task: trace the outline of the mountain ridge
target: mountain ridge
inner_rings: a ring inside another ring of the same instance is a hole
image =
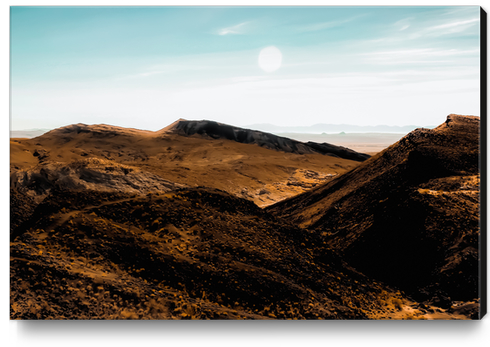
[[[242,143],[252,144],[256,144],[261,147],[287,152],[301,154],[310,154],[316,152],[325,155],[329,155],[351,160],[359,161],[363,161],[370,157],[370,155],[356,152],[348,148],[325,143],[319,144],[310,141],[305,143],[269,133],[255,130],[242,128],[208,120],[194,121],[180,120],[175,122],[170,126],[165,128],[163,133],[172,132],[189,136],[197,134],[210,137],[216,139],[226,139]]]
[[[329,246],[342,253],[348,262],[361,271],[390,284],[398,286],[425,300],[469,299],[478,297],[479,175],[479,117],[450,114],[444,123],[434,129],[416,129],[394,144],[353,169],[316,188],[268,207],[268,211],[281,218],[323,234]],[[428,293],[437,297],[427,297]]]

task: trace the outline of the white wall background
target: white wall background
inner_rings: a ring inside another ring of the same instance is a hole
[[[484,346],[490,344],[490,320],[488,316],[482,321],[348,321],[344,322],[338,321],[299,322],[295,321],[249,322],[162,322],[126,321],[120,322],[72,321],[9,322],[9,278],[8,197],[8,181],[9,149],[7,144],[9,125],[8,109],[9,105],[9,87],[7,83],[9,74],[8,44],[9,40],[9,14],[8,7],[4,5],[1,9],[0,21],[2,45],[2,107],[4,114],[2,121],[2,161],[3,165],[2,178],[2,190],[3,236],[0,245],[2,250],[1,255],[1,335],[2,346],[85,346],[207,346],[359,346],[446,346]],[[307,4],[326,5],[345,4],[360,5],[393,5],[394,1],[365,1],[331,2],[308,1]],[[31,0],[28,5],[68,5],[67,1],[52,1],[48,3]],[[430,1],[430,5],[462,5],[461,1],[444,0],[446,1]],[[480,5],[490,12],[490,0],[484,0],[471,5]],[[107,5],[127,5],[135,3],[120,1],[103,1]],[[411,1],[409,5],[428,5],[427,1]],[[289,1],[284,0],[270,3],[280,5],[288,5]],[[161,1],[145,1],[144,4],[162,5]],[[83,5],[102,5],[98,2],[89,1]],[[209,1],[193,1],[192,4],[209,4]],[[10,5],[22,5],[20,1],[10,1]],[[230,4],[226,0],[214,4]],[[263,4],[260,0],[248,4]],[[181,4],[176,1],[166,4]]]

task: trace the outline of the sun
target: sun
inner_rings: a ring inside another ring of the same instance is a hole
[[[258,59],[258,64],[260,68],[266,72],[272,72],[277,70],[281,67],[282,59],[282,54],[280,50],[274,46],[270,46],[261,50]]]

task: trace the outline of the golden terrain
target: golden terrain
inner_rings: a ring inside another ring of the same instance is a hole
[[[436,251],[449,257],[442,267],[425,265],[415,260],[433,245],[427,238],[420,238],[410,257],[422,274],[439,272],[449,275],[431,283],[421,282],[411,287],[399,279],[407,268],[405,263],[395,256],[394,263],[400,266],[400,276],[394,276],[387,257],[396,255],[399,242],[363,227],[363,217],[370,223],[385,215],[362,205],[343,207],[343,202],[334,196],[350,196],[373,178],[369,178],[371,165],[381,157],[387,159],[379,167],[395,181],[398,174],[405,177],[402,171],[390,172],[391,149],[363,162],[321,154],[282,139],[254,138],[255,143],[245,143],[208,133],[182,134],[174,124],[157,133],[101,125],[97,126],[75,125],[54,130],[35,139],[11,139],[11,319],[477,319],[479,303],[476,295],[460,295],[457,289],[449,300],[445,290],[462,279],[454,275],[460,273],[467,282],[461,291],[473,288],[473,250],[475,235],[473,204],[478,204],[477,187],[479,177],[472,168],[454,175],[429,175],[406,188],[417,197],[411,200],[407,213],[433,206],[429,213],[436,215],[425,224],[411,224],[420,236],[427,231],[433,240],[439,228],[461,220],[453,211],[466,203],[472,217],[462,233],[452,232]],[[386,211],[378,193],[373,194],[371,200],[361,189],[359,202]],[[443,203],[425,199],[447,199],[451,194],[458,198],[447,212]],[[403,200],[387,211],[405,217]],[[361,257],[381,268],[376,271],[362,265]],[[302,194],[265,209],[259,208],[302,192]],[[387,179],[384,191],[398,193]],[[358,239],[365,239],[354,251],[349,252]],[[339,193],[322,194],[335,186]],[[338,211],[331,220],[330,204]],[[282,150],[267,149],[280,143]],[[326,198],[333,201],[318,206]],[[386,248],[375,246],[376,239]],[[448,220],[443,224],[437,216]],[[458,189],[463,181],[465,189]]]
[[[127,172],[138,177],[130,177],[135,185],[133,192],[159,191],[161,187],[155,180],[154,174],[161,179],[191,187],[203,186],[216,188],[253,201],[260,206],[266,206],[283,199],[305,191],[336,176],[356,166],[357,161],[319,154],[314,152],[304,154],[290,153],[264,148],[256,145],[198,135],[188,136],[174,132],[175,124],[156,132],[102,125],[74,125],[54,130],[34,139],[11,139],[11,173],[26,172],[28,177],[21,176],[19,180],[31,179],[52,173],[56,176],[54,180],[61,184],[68,179],[72,185],[81,185],[90,188],[82,173],[78,172],[78,177],[60,177],[60,172],[73,172],[73,166],[77,166],[80,172],[81,166],[88,166],[87,175],[100,175],[104,172],[110,173]],[[126,190],[131,188],[129,184],[121,184],[120,189]],[[22,185],[30,184],[26,182],[18,182]],[[54,184],[52,179],[47,185]]]

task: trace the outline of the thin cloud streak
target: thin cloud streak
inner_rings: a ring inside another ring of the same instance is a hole
[[[471,23],[476,24],[476,22],[479,22],[479,18],[473,18],[473,19],[462,21],[455,22],[431,27],[427,30],[438,30],[443,29],[465,25]]]
[[[381,51],[379,52],[363,53],[359,55],[385,57],[388,59],[393,59],[400,56],[406,57],[407,56],[437,56],[460,55],[475,54],[479,54],[479,49],[465,50],[452,49],[444,50],[438,50],[428,48],[424,49],[399,50],[389,51]]]
[[[422,23],[418,23],[415,17],[410,17],[396,21],[390,28],[395,28],[395,31],[384,37],[375,38],[363,41],[366,44],[393,44],[399,42],[405,42],[408,40],[412,41],[421,40],[425,38],[437,38],[437,37],[462,33],[472,28],[479,23],[480,19],[478,18],[452,18],[451,20],[444,23],[431,26],[426,26]],[[457,14],[461,12],[453,12]]]
[[[454,34],[463,32],[478,24],[479,22],[479,18],[474,18],[466,20],[461,20],[454,22],[447,23],[429,27],[421,30],[412,34],[409,38],[414,39],[426,36],[427,37],[437,37],[441,36]]]
[[[229,27],[220,29],[218,32],[218,35],[222,36],[230,34],[243,34],[243,27],[247,25],[250,22],[245,22]]]
[[[162,74],[170,74],[191,71],[209,70],[211,66],[186,65],[176,65],[170,64],[168,65],[160,65],[149,68],[144,72],[134,74],[130,74],[117,77],[113,80],[139,79],[152,76]]]
[[[329,28],[341,26],[342,25],[353,21],[362,17],[366,16],[366,14],[362,14],[364,15],[360,15],[349,18],[344,20],[325,22],[320,23],[316,23],[304,26],[297,27],[297,31],[300,32],[311,32],[318,31]]]
[[[394,24],[395,28],[399,31],[403,31],[407,29],[411,26],[411,22],[413,19],[413,17],[409,17],[398,21]]]

